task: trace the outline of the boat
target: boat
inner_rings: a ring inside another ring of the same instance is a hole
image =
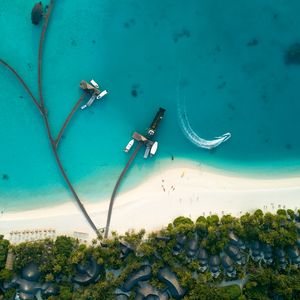
[[[148,145],[146,148],[145,152],[144,153],[144,159],[147,159],[148,158],[151,147],[151,146]]]
[[[82,110],[86,108],[86,107],[90,107],[93,103],[95,101],[96,97],[95,92],[85,105],[81,106],[81,108]]]
[[[160,107],[159,110],[155,116],[155,117],[152,122],[149,129],[148,130],[147,134],[150,136],[153,136],[155,133],[160,122],[163,118],[165,111],[165,109]]]
[[[131,139],[126,146],[124,150],[124,152],[127,152],[125,153],[129,152],[134,143],[134,139]]]
[[[97,94],[97,98],[98,100],[105,96],[105,95],[109,93],[107,92],[109,91],[106,90],[102,91],[98,96]]]
[[[85,105],[82,105],[81,108],[82,110],[86,108],[87,107],[86,103]]]
[[[91,98],[90,98],[86,104],[89,108],[91,105],[92,105],[96,98],[96,96],[94,93]]]
[[[159,142],[155,141],[151,148],[150,153],[150,155],[151,157],[156,154],[156,152],[158,147],[158,143]]]
[[[98,89],[99,87],[98,83],[93,79],[89,82],[94,86],[94,87]]]
[[[98,100],[105,96],[107,94],[108,94],[107,90],[106,90],[102,91],[102,92],[98,94],[95,91],[92,96],[85,105],[81,106],[81,108],[82,110],[86,108],[87,107],[89,107],[94,103],[95,99],[99,99]]]

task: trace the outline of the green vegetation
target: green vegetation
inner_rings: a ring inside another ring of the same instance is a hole
[[[287,250],[296,247],[298,238],[297,225],[299,221],[299,212],[280,209],[275,215],[257,210],[252,214],[248,213],[238,218],[227,215],[220,218],[215,215],[207,217],[199,217],[195,223],[187,217],[178,217],[163,230],[146,235],[144,230],[137,232],[128,232],[122,236],[114,233],[110,239],[106,240],[101,236],[89,245],[83,245],[71,237],[60,236],[54,240],[45,240],[33,242],[28,242],[17,245],[9,245],[9,242],[0,235],[0,282],[9,281],[12,275],[11,271],[5,269],[6,256],[10,246],[15,256],[13,273],[20,274],[21,269],[32,261],[38,264],[42,273],[41,282],[53,282],[60,287],[59,295],[47,297],[51,300],[60,299],[106,299],[116,299],[115,290],[121,287],[130,275],[146,263],[152,266],[152,277],[148,282],[161,291],[168,287],[158,279],[159,270],[166,266],[176,275],[182,288],[187,289],[183,300],[204,299],[252,299],[300,299],[300,256],[299,264],[290,262]],[[234,263],[235,275],[230,278],[226,273],[224,268],[220,265],[220,275],[214,278],[208,265],[207,271],[201,272],[199,259],[191,251],[189,242],[196,237],[197,252],[199,248],[206,249],[209,258],[213,255],[223,255],[228,244],[232,242],[229,233],[233,233],[246,246],[239,249],[245,260],[245,264]],[[75,266],[79,263],[84,263],[88,261],[89,257],[93,257],[105,270],[96,281],[84,286],[74,285],[72,279],[76,272]],[[253,241],[259,242],[262,250],[265,244],[271,246],[272,261],[268,262],[262,258],[256,260],[252,258],[250,248]],[[276,257],[276,249],[283,249],[286,263],[283,267]],[[0,295],[4,299],[8,299],[14,290],[8,289]],[[129,299],[134,299],[136,291],[132,289]],[[222,283],[232,280],[232,284],[227,286]],[[130,246],[125,252],[121,248]]]
[[[0,282],[10,279],[12,274],[11,275],[11,271],[6,269],[5,268],[6,257],[8,252],[9,246],[9,241],[4,239],[4,235],[0,235]]]
[[[0,269],[3,269],[5,265],[6,258],[6,254],[8,251],[9,245],[9,241],[5,240],[3,235],[0,235]]]

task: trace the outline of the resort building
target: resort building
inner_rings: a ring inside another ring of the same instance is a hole
[[[54,239],[56,236],[56,230],[51,228],[39,229],[41,228],[37,229],[19,230],[10,231],[8,240],[9,238],[10,243],[15,244],[26,242],[41,240],[48,239]]]

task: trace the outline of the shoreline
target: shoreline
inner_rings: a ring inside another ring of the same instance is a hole
[[[300,194],[299,177],[256,179],[252,177],[245,177],[238,174],[216,169],[188,161],[181,161],[162,169],[163,163],[154,174],[150,176],[135,188],[119,193],[116,199],[112,216],[111,229],[119,233],[123,233],[130,229],[136,229],[157,230],[165,226],[175,218],[182,215],[195,219],[201,215],[216,214],[220,215],[229,213],[235,216],[258,209],[265,211],[275,212],[278,208],[285,208],[296,209]],[[7,239],[10,231],[41,228],[55,228],[58,234],[70,234],[75,231],[88,233],[90,238],[95,237],[75,203],[70,198],[64,204],[32,210],[4,213],[0,215],[0,234],[4,234]],[[87,204],[87,199],[83,198],[83,202],[88,212],[98,228],[103,228],[105,225],[109,202],[108,197],[97,202],[91,197]]]
[[[169,170],[181,167],[196,170],[202,170],[205,172],[221,175],[225,177],[249,179],[251,181],[254,179],[258,179],[261,181],[283,180],[282,181],[286,187],[288,179],[293,181],[297,178],[300,178],[300,172],[291,169],[291,172],[278,170],[279,171],[272,170],[272,172],[264,167],[255,169],[250,171],[246,169],[239,170],[239,169],[226,168],[226,166],[212,165],[208,165],[191,158],[176,158],[176,161],[172,161],[168,158],[163,158],[156,162],[154,166],[152,165],[152,170],[140,171],[136,165],[131,166],[132,171],[134,174],[129,174],[130,180],[129,178],[130,184],[125,178],[125,187],[121,185],[122,194],[133,190],[132,186],[141,185],[148,181],[151,178],[158,175],[165,169]],[[0,217],[2,212],[12,214],[16,214],[20,212],[42,210],[52,207],[54,202],[55,207],[62,207],[67,203],[73,201],[72,197],[68,197],[69,191],[62,185],[60,185],[57,190],[42,189],[36,191],[36,196],[28,196],[35,192],[24,191],[20,190],[19,192],[24,203],[29,203],[28,208],[24,207],[20,207],[19,203],[7,209],[5,203],[6,201],[10,201],[10,197],[4,196],[5,201],[0,210]],[[102,175],[94,171],[94,174],[81,180],[79,184],[84,186],[83,191],[89,196],[82,197],[83,201],[87,201],[86,205],[92,205],[104,201],[108,201],[111,194],[98,194],[96,195],[89,193],[89,186],[99,184],[99,177]],[[146,179],[138,179],[136,183],[132,178],[140,176],[141,175]],[[42,197],[45,204],[42,204],[37,200]],[[119,173],[123,170],[120,166],[120,170],[118,169]],[[118,175],[113,179],[117,180],[119,174]],[[32,206],[38,206],[38,208],[32,208]],[[142,172],[142,174],[136,174],[138,172]],[[114,186],[113,183],[111,190],[111,192]],[[143,168],[148,168],[147,166],[143,166]],[[292,183],[295,186],[297,185]]]

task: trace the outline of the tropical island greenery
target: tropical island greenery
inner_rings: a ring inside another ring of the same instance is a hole
[[[88,245],[66,236],[60,236],[53,240],[49,239],[12,245],[1,236],[0,240],[0,299],[14,299],[17,292],[22,294],[22,284],[26,283],[24,268],[33,263],[38,266],[40,273],[34,280],[40,287],[30,294],[27,289],[24,293],[29,293],[35,300],[35,292],[40,289],[43,299],[56,300],[79,299],[146,299],[151,294],[153,299],[267,299],[300,299],[300,222],[300,211],[286,210],[280,209],[276,214],[264,213],[260,210],[236,218],[226,214],[220,218],[216,215],[205,217],[201,216],[195,222],[185,217],[178,217],[164,229],[146,235],[144,230],[137,232],[127,232],[124,236],[113,233],[110,239],[98,238]],[[8,252],[13,260],[13,267],[9,268],[7,262]],[[34,279],[27,278],[32,286]]]

